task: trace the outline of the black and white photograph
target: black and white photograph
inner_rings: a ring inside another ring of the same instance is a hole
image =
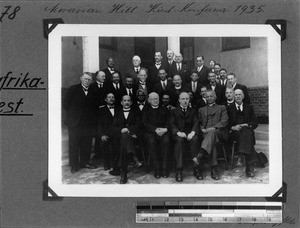
[[[268,25],[133,25],[92,25],[60,24],[49,35],[49,152],[48,165],[49,185],[59,196],[114,197],[150,197],[271,196],[282,186],[281,105],[281,69],[280,36]]]

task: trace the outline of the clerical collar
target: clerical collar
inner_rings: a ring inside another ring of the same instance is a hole
[[[151,105],[151,106],[153,109],[157,109],[159,106],[154,107],[154,106]]]
[[[126,109],[123,108],[124,113],[125,112],[129,112],[130,110],[130,108]]]
[[[177,87],[175,85],[175,89],[178,89],[176,90],[181,89],[181,86]]]
[[[234,102],[234,100],[231,101],[227,100],[228,101],[226,102],[230,104]]]
[[[211,104],[209,104],[207,105],[211,107],[215,105],[215,102]]]

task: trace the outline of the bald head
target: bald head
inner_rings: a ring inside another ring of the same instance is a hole
[[[104,83],[105,82],[106,76],[104,72],[102,71],[98,71],[98,72],[96,76],[96,80],[100,83]]]

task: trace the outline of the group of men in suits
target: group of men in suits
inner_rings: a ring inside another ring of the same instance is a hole
[[[168,177],[168,163],[170,154],[174,155],[176,173],[175,178],[177,182],[182,182],[183,156],[186,146],[189,147],[194,165],[193,174],[199,180],[203,179],[202,173],[203,161],[208,157],[211,168],[211,177],[217,181],[220,177],[218,171],[217,152],[216,147],[219,142],[226,143],[238,142],[240,153],[245,154],[247,176],[254,176],[252,165],[257,160],[254,148],[255,141],[254,130],[257,126],[256,116],[250,103],[250,98],[246,87],[236,83],[236,77],[234,73],[227,74],[226,69],[220,68],[220,64],[214,64],[218,67],[213,71],[204,65],[204,57],[199,55],[196,59],[196,68],[191,71],[182,62],[182,55],[167,50],[167,61],[163,61],[161,51],[154,54],[155,64],[148,69],[141,67],[141,60],[139,56],[134,56],[132,60],[133,66],[124,74],[115,69],[113,58],[107,58],[107,68],[95,73],[95,83],[92,84],[93,74],[86,72],[80,77],[81,83],[70,87],[63,102],[64,107],[67,112],[66,123],[69,128],[69,153],[71,172],[76,172],[81,168],[97,168],[90,161],[92,138],[95,137],[95,159],[102,154],[104,158],[104,170],[112,169],[109,174],[116,175],[121,175],[120,183],[125,184],[127,180],[128,155],[132,156],[135,162],[139,164],[136,154],[135,147],[137,143],[147,149],[153,161],[154,173],[155,178]]]

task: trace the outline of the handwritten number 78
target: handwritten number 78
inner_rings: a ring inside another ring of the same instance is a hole
[[[234,11],[235,12],[240,12],[239,15],[241,15],[245,13],[249,14],[254,13],[259,13],[264,12],[263,7],[264,9],[265,5],[258,5],[260,6],[253,5],[247,6],[249,5],[239,5],[239,7],[238,5]]]
[[[0,18],[0,22],[2,22],[2,18],[3,19],[6,14],[8,18],[9,19],[11,20],[15,18],[17,13],[21,8],[20,6],[16,6],[13,10],[12,7],[13,6],[5,6],[3,7],[7,9],[3,12],[1,14]]]

